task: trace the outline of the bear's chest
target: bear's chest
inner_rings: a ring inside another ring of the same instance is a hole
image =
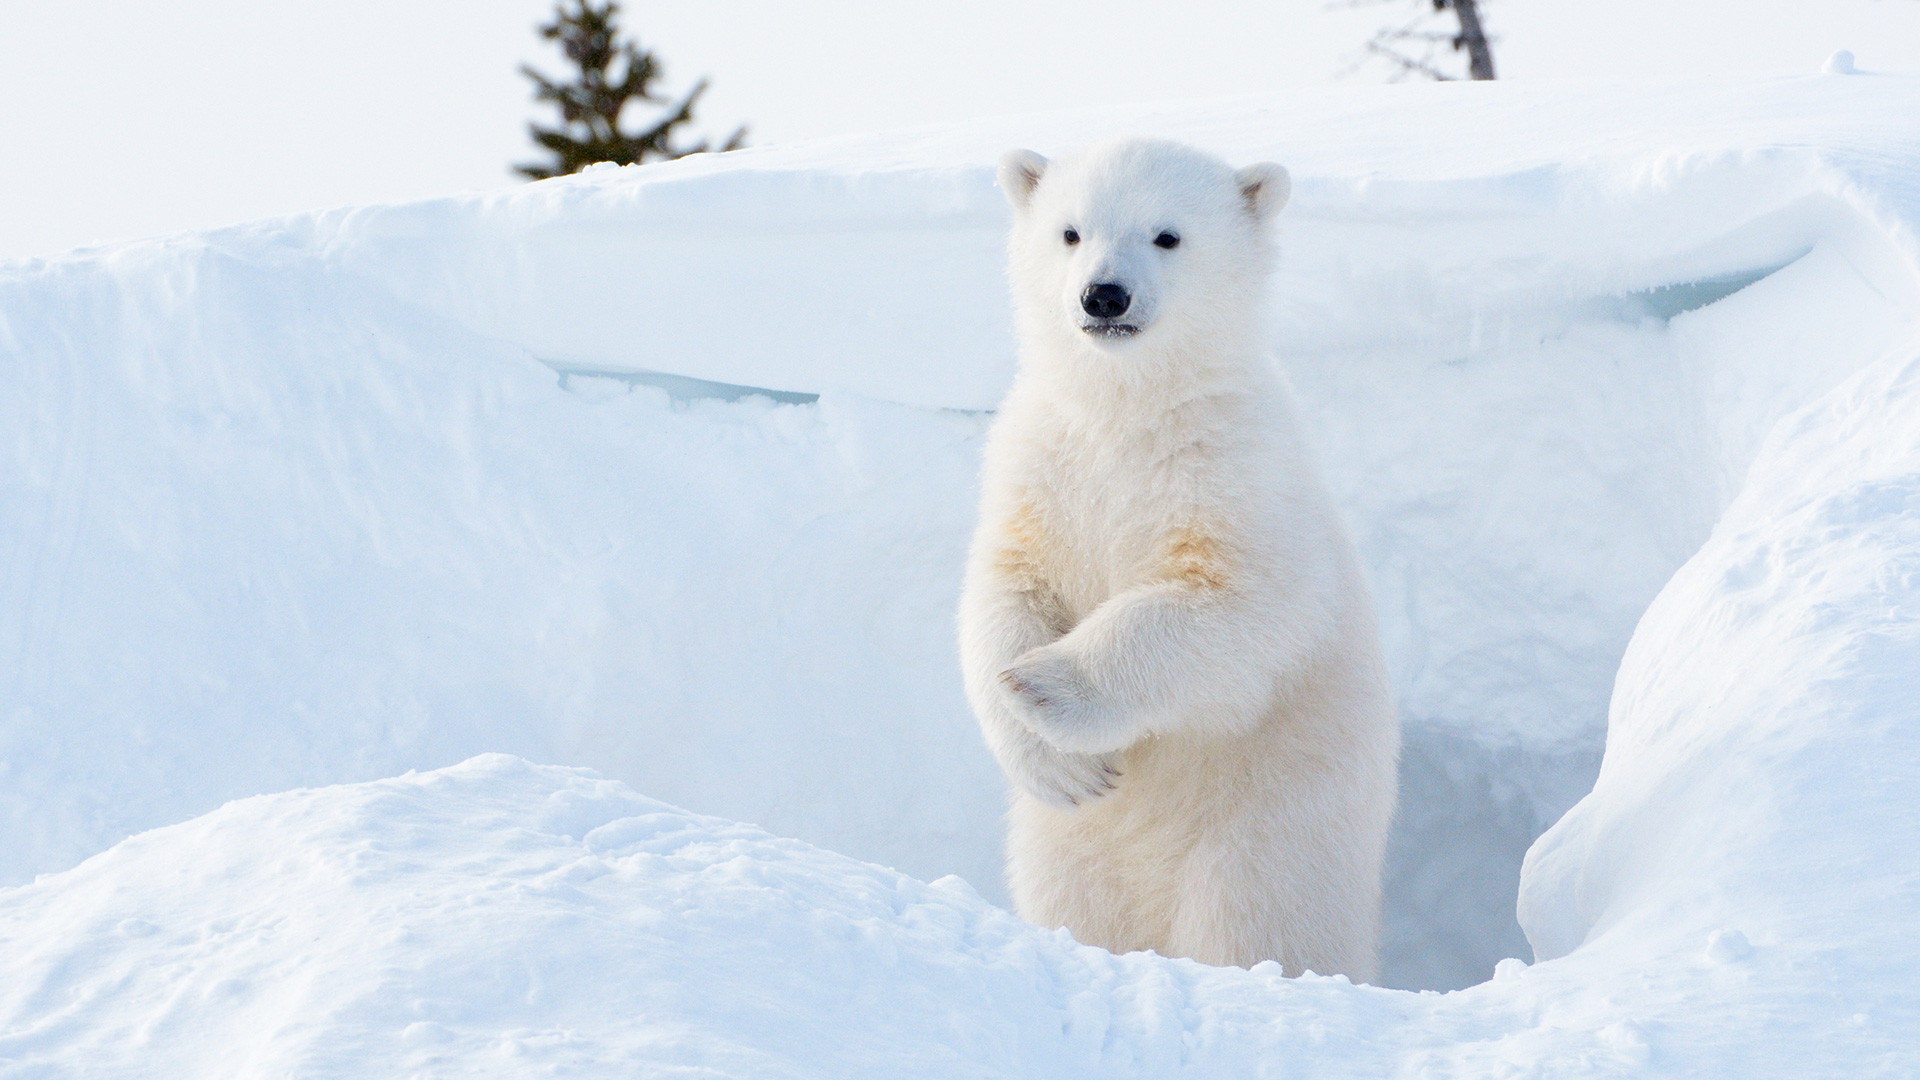
[[[1213,536],[1225,529],[1225,509],[1216,498],[1225,487],[1197,454],[1128,454],[1111,447],[1091,448],[1062,440],[1037,455],[1025,486],[1030,509],[1029,538],[1038,567],[1075,624],[1117,592],[1180,572],[1179,562],[1193,553],[1196,536]]]

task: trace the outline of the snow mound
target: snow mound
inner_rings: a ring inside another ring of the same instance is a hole
[[[951,876],[929,884],[748,827],[680,811],[588,773],[492,754],[435,773],[245,799],[190,822],[139,835],[75,868],[0,895],[0,1074],[33,1076],[280,1075],[489,1075],[868,1077],[1445,1076],[1903,1076],[1916,1067],[1912,932],[1890,912],[1912,912],[1913,878],[1901,865],[1863,873],[1855,854],[1919,855],[1910,813],[1919,740],[1908,734],[1877,792],[1832,798],[1833,785],[1805,785],[1779,809],[1812,816],[1802,836],[1746,832],[1721,851],[1731,829],[1705,838],[1703,874],[1673,876],[1638,843],[1608,853],[1612,881],[1658,883],[1615,912],[1621,928],[1564,958],[1530,967],[1511,959],[1484,985],[1442,996],[1356,987],[1337,977],[1285,979],[1272,963],[1245,972],[1140,953],[1118,956],[1021,923]],[[1713,788],[1658,806],[1609,805],[1649,825],[1681,816],[1753,822],[1750,812],[1729,813]],[[1731,750],[1737,779],[1779,782],[1804,770],[1752,737]],[[1681,904],[1708,875],[1719,890],[1711,909]],[[1840,733],[1844,743],[1883,733],[1884,721]],[[1786,879],[1717,871],[1789,868]]]
[[[1920,663],[1920,360],[1908,352],[1887,358],[1777,426],[1748,481],[1701,551],[1676,574],[1642,619],[1621,665],[1609,722],[1605,760],[1594,789],[1532,847],[1521,880],[1520,915],[1540,959],[1567,956],[1599,941],[1645,955],[1718,923],[1733,937],[1707,945],[1710,958],[1739,958],[1748,945],[1811,958],[1824,939],[1836,977],[1854,985],[1841,996],[1867,1001],[1889,991],[1915,1033],[1913,913],[1920,910],[1920,825]]]
[[[677,810],[590,775],[494,754],[429,774],[243,800],[191,822],[138,836],[70,871],[0,895],[0,958],[17,977],[0,984],[0,1070],[45,1075],[368,1075],[514,1075],[940,1076],[1160,1074],[1190,1051],[1182,1042],[1261,1000],[1297,995],[1274,965],[1250,974],[1139,955],[1121,958],[1024,925],[950,877],[930,885],[754,829]],[[1383,994],[1321,979],[1309,1008],[1328,1019],[1378,1009]],[[1267,1036],[1268,1050],[1303,1041],[1318,1019]],[[1251,1047],[1223,1046],[1224,1060],[1251,1063]]]

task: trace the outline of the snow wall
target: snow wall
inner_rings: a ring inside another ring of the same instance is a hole
[[[1594,797],[1535,849],[1522,907],[1542,957],[1570,952],[1665,866],[1597,876],[1593,864],[1659,841],[1682,869],[1698,852],[1616,812],[1667,789],[1633,755],[1668,765],[1678,720],[1607,724],[1608,708],[1672,717],[1780,691],[1795,662],[1730,612],[1713,623],[1709,552],[1747,542],[1805,486],[1750,480],[1750,465],[1782,418],[1900,390],[1916,342],[1915,171],[1916,80],[1860,76],[1613,92],[1476,87],[1292,97],[1001,122],[599,171],[502,193],[330,212],[0,268],[0,777],[0,882],[63,869],[132,832],[181,820],[240,796],[444,766],[485,750],[596,769],[653,796],[933,879],[951,872],[997,900],[1001,787],[960,694],[951,629],[981,434],[1013,363],[1000,253],[1007,218],[990,163],[1012,144],[1052,151],[1116,133],[1159,133],[1296,170],[1274,295],[1274,334],[1370,573],[1407,730],[1401,802],[1390,867],[1386,984],[1443,990],[1484,980],[1501,957],[1529,955],[1513,908],[1523,854],[1600,777]],[[1747,588],[1767,589],[1790,555],[1748,554]],[[1913,514],[1897,484],[1855,514]],[[1684,661],[1711,673],[1681,688],[1655,677]],[[1885,454],[1912,453],[1912,428],[1892,425]],[[1779,676],[1739,689],[1757,663]],[[1745,829],[1736,813],[1699,828]]]

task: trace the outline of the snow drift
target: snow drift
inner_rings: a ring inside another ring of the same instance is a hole
[[[129,833],[182,820],[235,797],[439,767],[486,750],[584,766],[703,813],[752,822],[929,879],[955,873],[997,897],[999,779],[966,714],[952,659],[951,618],[987,409],[1012,369],[990,161],[1009,144],[1043,151],[1125,131],[1174,135],[1235,159],[1287,161],[1298,179],[1285,217],[1273,328],[1374,586],[1408,731],[1391,869],[1387,982],[1430,989],[1490,981],[1447,996],[1105,955],[1016,924],[953,883],[930,885],[639,799],[616,785],[495,757],[440,773],[233,804],[0,895],[0,1060],[27,1072],[525,1070],[524,1060],[741,1075],[1901,1075],[1918,1069],[1912,993],[1920,793],[1920,79],[1863,75],[1631,88],[1460,86],[1187,105],[984,124],[602,171],[509,193],[338,211],[0,268],[0,881],[61,870]],[[228,1065],[207,1025],[228,1024],[258,1068]],[[515,899],[439,927],[455,896]]]

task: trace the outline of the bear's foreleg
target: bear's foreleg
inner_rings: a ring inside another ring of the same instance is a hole
[[[1116,755],[1072,752],[1050,744],[1017,717],[1013,691],[998,677],[1016,657],[1060,636],[1047,617],[1042,599],[988,571],[971,574],[961,602],[961,657],[967,692],[989,748],[1010,781],[1040,801],[1055,806],[1070,806],[1102,796],[1114,788],[1118,775]]]
[[[999,676],[1013,693],[1018,719],[1049,743],[1064,750],[1093,754],[1119,752],[1148,734],[1204,727],[1227,733],[1246,731],[1266,716],[1285,679],[1297,672],[1326,634],[1328,620],[1308,602],[1262,610],[1246,593],[1177,581],[1159,581],[1122,592],[1101,605],[1068,634],[1020,654]]]

